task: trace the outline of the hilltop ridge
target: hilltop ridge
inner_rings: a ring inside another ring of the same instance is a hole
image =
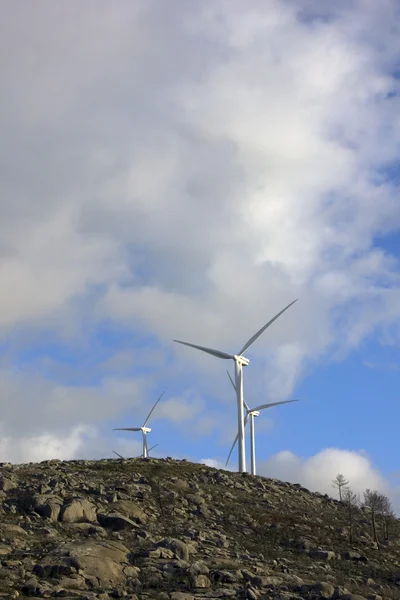
[[[270,598],[289,600],[311,599],[376,600],[380,598],[400,598],[400,530],[397,518],[391,521],[387,541],[378,518],[379,547],[373,540],[370,515],[367,509],[354,509],[353,542],[349,542],[349,516],[344,504],[325,495],[311,492],[300,485],[262,477],[219,470],[197,463],[167,459],[106,459],[97,461],[80,460],[66,461],[53,460],[23,465],[0,464],[0,598],[33,598],[102,599],[113,598],[175,600],[242,598],[253,600]]]

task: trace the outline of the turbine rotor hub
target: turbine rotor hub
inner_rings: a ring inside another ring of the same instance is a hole
[[[151,432],[151,428],[146,427],[142,427],[141,429],[143,433],[147,433]]]
[[[249,413],[251,415],[255,417],[257,417],[261,414],[260,413],[259,411],[254,411],[250,410]]]
[[[236,362],[243,366],[248,366],[250,361],[250,360],[245,357],[242,355],[234,355],[233,357]]]

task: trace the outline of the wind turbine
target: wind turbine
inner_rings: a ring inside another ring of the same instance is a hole
[[[147,435],[152,429],[146,426],[156,406],[161,399],[165,392],[163,392],[158,399],[152,408],[147,417],[142,427],[136,428],[116,428],[112,430],[129,431],[133,431],[135,432],[142,431],[143,449],[142,457],[147,458],[149,454],[149,450],[147,444]]]
[[[254,418],[259,416],[261,410],[275,406],[300,401],[297,399],[277,402],[260,405],[252,409],[250,409],[248,405],[243,398],[243,402],[247,413],[244,422],[244,428],[250,418],[250,433],[251,455],[251,474],[256,475],[255,443],[255,427]],[[226,461],[226,466],[227,466],[231,455],[235,445],[238,439],[238,433],[235,438]],[[236,392],[236,387],[228,370],[227,373],[233,387]]]
[[[238,354],[229,354],[225,352],[177,340],[173,341],[202,351],[222,359],[230,359],[235,361],[235,386],[237,397],[238,423],[238,461],[239,472],[246,472],[245,444],[244,439],[244,418],[243,395],[243,366],[247,366],[250,361],[242,355],[269,326],[297,301],[297,299],[289,304],[269,321],[248,340]]]

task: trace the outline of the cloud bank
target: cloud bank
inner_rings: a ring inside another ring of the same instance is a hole
[[[10,458],[26,457],[24,437],[32,435],[31,458],[38,457],[40,443],[69,455],[89,451],[89,443],[78,446],[76,431],[121,415],[131,403],[143,412],[157,388],[179,381],[182,389],[169,402],[164,419],[196,421],[202,403],[185,405],[189,388],[200,381],[204,394],[225,398],[215,376],[221,365],[186,349],[172,348],[171,339],[177,338],[234,351],[264,322],[295,297],[302,299],[252,349],[254,384],[279,399],[288,396],[307,370],[321,359],[344,356],[372,334],[389,334],[399,343],[400,290],[398,260],[380,246],[379,239],[400,229],[395,164],[400,148],[398,56],[400,49],[398,2],[358,0],[352,3],[283,2],[206,0],[199,5],[173,0],[164,5],[152,0],[114,5],[101,1],[58,3],[43,0],[22,10],[10,3],[1,27],[2,148],[0,152],[0,249],[1,419]],[[105,326],[134,335],[133,356],[128,341],[89,362],[94,346],[99,350],[98,330]],[[62,343],[78,358],[69,361],[45,350],[37,357],[42,341]],[[140,381],[135,370],[141,360]]]

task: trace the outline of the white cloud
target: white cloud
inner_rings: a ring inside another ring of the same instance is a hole
[[[249,351],[257,359],[253,381],[264,381],[274,399],[288,395],[308,364],[324,355],[343,356],[377,329],[399,343],[400,294],[398,261],[374,246],[375,237],[399,229],[398,190],[385,171],[400,155],[399,80],[392,76],[400,49],[400,39],[394,31],[397,1],[324,4],[313,2],[280,2],[207,0],[194,4],[173,0],[163,7],[151,0],[115,6],[91,1],[76,11],[73,5],[43,1],[39,7],[28,6],[22,13],[10,3],[0,36],[3,103],[0,199],[0,329],[6,340],[51,331],[74,345],[103,320],[149,336],[168,350],[174,337],[235,351],[262,323],[295,297],[301,298]],[[15,374],[7,360],[2,375],[2,418],[13,433],[22,428],[15,415],[38,436],[59,420],[72,428],[92,418],[109,420],[128,407],[128,394],[148,399],[163,378],[179,378],[190,364],[201,376],[202,393],[217,385],[212,373],[221,372],[219,361],[177,347],[168,366],[157,355],[138,358],[137,363],[158,366],[150,384],[140,380],[138,391],[125,374],[135,361],[124,349],[101,368],[117,375],[97,390],[50,384],[36,375],[31,393],[27,374]],[[171,405],[171,416],[195,414],[196,408],[190,403]],[[198,421],[210,428],[212,424],[208,415]]]
[[[225,461],[221,459],[207,458],[201,458],[198,462],[206,465],[213,468],[227,470],[232,470],[232,467],[228,466],[225,465]]]
[[[302,458],[287,450],[278,453],[260,464],[258,471],[264,476],[276,478],[294,483],[300,483],[311,490],[329,494],[334,497],[335,492],[332,486],[332,481],[338,473],[342,473],[349,481],[350,486],[355,493],[362,494],[367,488],[377,489],[384,493],[388,493],[390,486],[383,476],[374,466],[366,453],[359,451],[352,451],[335,448],[327,448],[310,457]]]
[[[90,441],[95,437],[96,433],[93,428],[78,425],[70,430],[66,435],[56,435],[49,433],[44,433],[34,436],[30,435],[19,440],[18,443],[10,436],[2,436],[0,444],[2,457],[3,461],[20,463],[35,462],[52,459],[69,460],[77,457],[82,452],[86,441]]]

